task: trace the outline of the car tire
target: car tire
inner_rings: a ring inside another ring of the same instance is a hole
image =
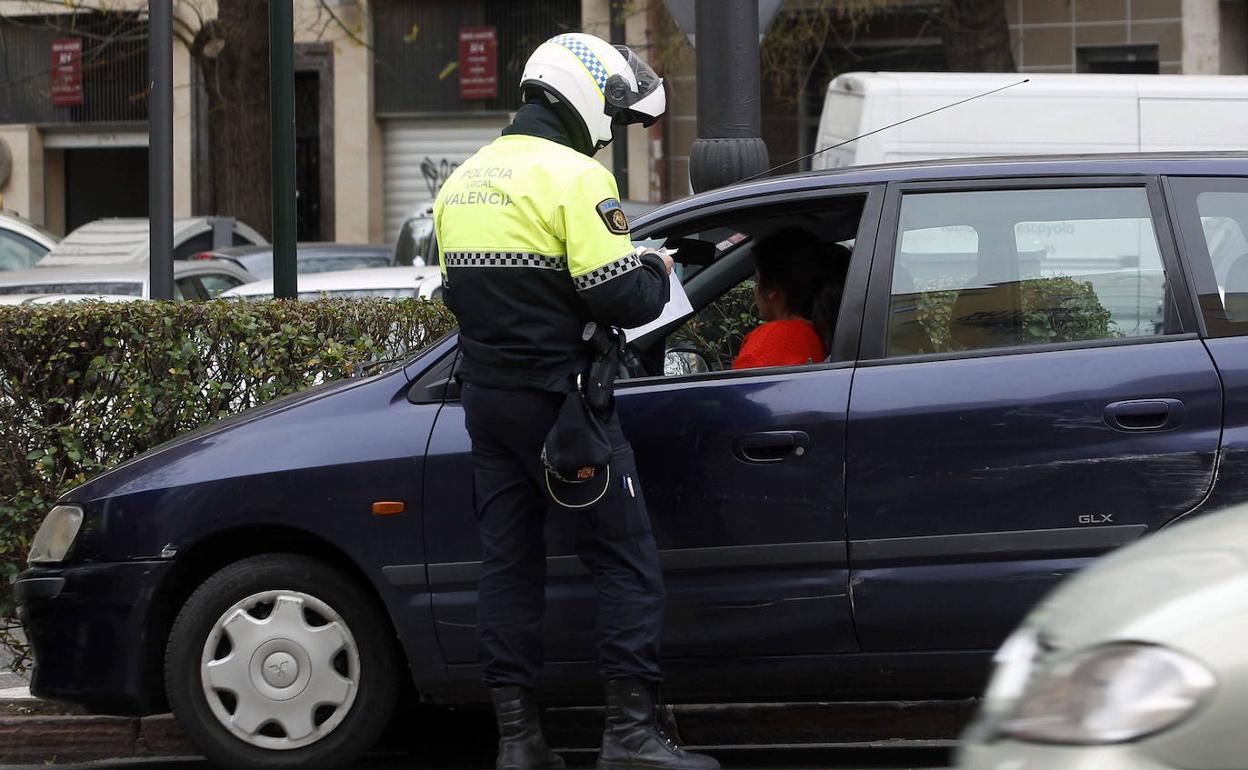
[[[319,560],[298,554],[271,554],[247,558],[221,569],[204,582],[184,603],[171,629],[165,659],[165,680],[168,699],[175,717],[196,747],[217,766],[228,768],[339,768],[347,766],[371,748],[386,727],[395,709],[400,677],[405,674],[389,623],[375,599],[347,574]]]

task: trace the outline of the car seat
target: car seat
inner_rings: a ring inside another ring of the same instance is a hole
[[[1009,281],[960,290],[954,302],[950,318],[950,339],[954,349],[967,350],[1014,346],[1022,343],[1022,322],[1021,293],[1018,281]]]

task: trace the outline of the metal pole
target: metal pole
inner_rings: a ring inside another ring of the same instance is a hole
[[[616,178],[620,199],[630,198],[629,183],[628,127],[618,126],[613,128],[612,154],[614,174]],[[610,18],[609,23],[610,42],[615,45],[625,45],[625,15],[627,11],[624,0],[611,0],[609,7]]]
[[[761,137],[761,73],[759,35],[758,0],[696,0],[697,76],[698,132],[691,153],[691,182],[695,192],[717,188],[765,171],[769,166],[768,150]]]
[[[274,297],[294,299],[297,295],[294,82],[293,0],[269,0],[270,73],[270,95],[274,292]]]
[[[148,111],[149,115],[149,295],[151,299],[173,300],[173,154],[172,143],[173,121],[172,60],[172,0],[155,0],[149,3],[149,67],[150,85]]]

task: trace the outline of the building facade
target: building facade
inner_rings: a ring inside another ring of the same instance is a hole
[[[615,173],[623,198],[656,202],[688,195],[688,153],[697,134],[695,52],[658,0],[295,0],[298,215],[300,240],[385,243],[393,240],[403,220],[428,208],[445,176],[504,127],[518,104],[517,84],[525,60],[539,42],[561,32],[582,30],[632,47],[656,65],[667,81],[669,116],[652,128],[630,127],[598,159]],[[11,157],[7,179],[0,178],[0,207],[23,215],[59,234],[101,216],[147,215],[146,6],[145,0],[87,0],[65,5],[34,0],[0,0],[0,157]],[[1017,67],[1024,72],[1136,72],[1200,74],[1248,74],[1248,0],[1004,0]],[[778,83],[774,66],[764,72],[763,129],[774,164],[811,152],[826,84],[839,71],[945,69],[937,0],[897,0],[868,15],[837,20],[815,68],[799,61],[802,78]],[[215,15],[214,0],[175,0],[179,36],[174,49],[174,215],[214,214],[207,108],[201,73],[187,46],[195,28]],[[79,89],[67,102],[48,65],[55,48],[69,38],[81,41]],[[818,0],[786,0],[774,30],[815,9],[827,8]],[[90,13],[95,2],[108,13]]]
[[[647,35],[639,19],[612,27],[609,0],[468,0],[452,3],[430,0],[296,0],[296,115],[299,239],[381,243],[392,241],[403,219],[428,207],[442,181],[462,160],[499,134],[518,104],[517,86],[523,62],[540,41],[561,32],[584,30],[605,36]],[[146,3],[141,0],[100,2],[106,13],[92,13],[92,0],[65,6],[27,0],[0,0],[0,53],[9,66],[0,76],[0,137],[13,161],[7,179],[0,182],[1,205],[62,234],[85,222],[104,216],[147,216]],[[187,38],[216,10],[210,1],[182,0],[175,4],[174,95],[174,216],[213,213],[206,98]],[[605,151],[602,158],[635,198],[650,199],[649,136],[637,128],[619,143],[632,152]],[[80,40],[81,103],[58,106],[48,62],[54,46],[68,38]],[[484,61],[474,61],[464,47],[475,33],[489,49]],[[460,65],[469,60],[478,70],[476,88],[464,88]]]

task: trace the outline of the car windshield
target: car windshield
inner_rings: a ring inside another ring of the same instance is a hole
[[[91,282],[35,283],[30,284],[14,285],[0,287],[0,294],[76,294],[142,296],[142,284],[137,282],[102,282]]]
[[[392,266],[392,256],[383,254],[376,255],[345,255],[326,257],[313,257],[297,259],[296,268],[299,275],[352,269],[385,267]],[[238,260],[258,281],[273,277],[273,258],[271,252],[265,252],[256,258]]]
[[[413,298],[417,296],[415,287],[398,287],[394,288],[350,289],[299,292],[298,297],[299,301],[312,301],[327,298],[339,299],[348,298],[378,297],[389,298]],[[272,293],[239,295],[236,299],[250,299],[261,300],[274,298]]]
[[[371,268],[386,267],[391,265],[391,257],[387,255],[346,255],[340,256],[310,259],[298,262],[298,273],[306,274],[364,268]]]

